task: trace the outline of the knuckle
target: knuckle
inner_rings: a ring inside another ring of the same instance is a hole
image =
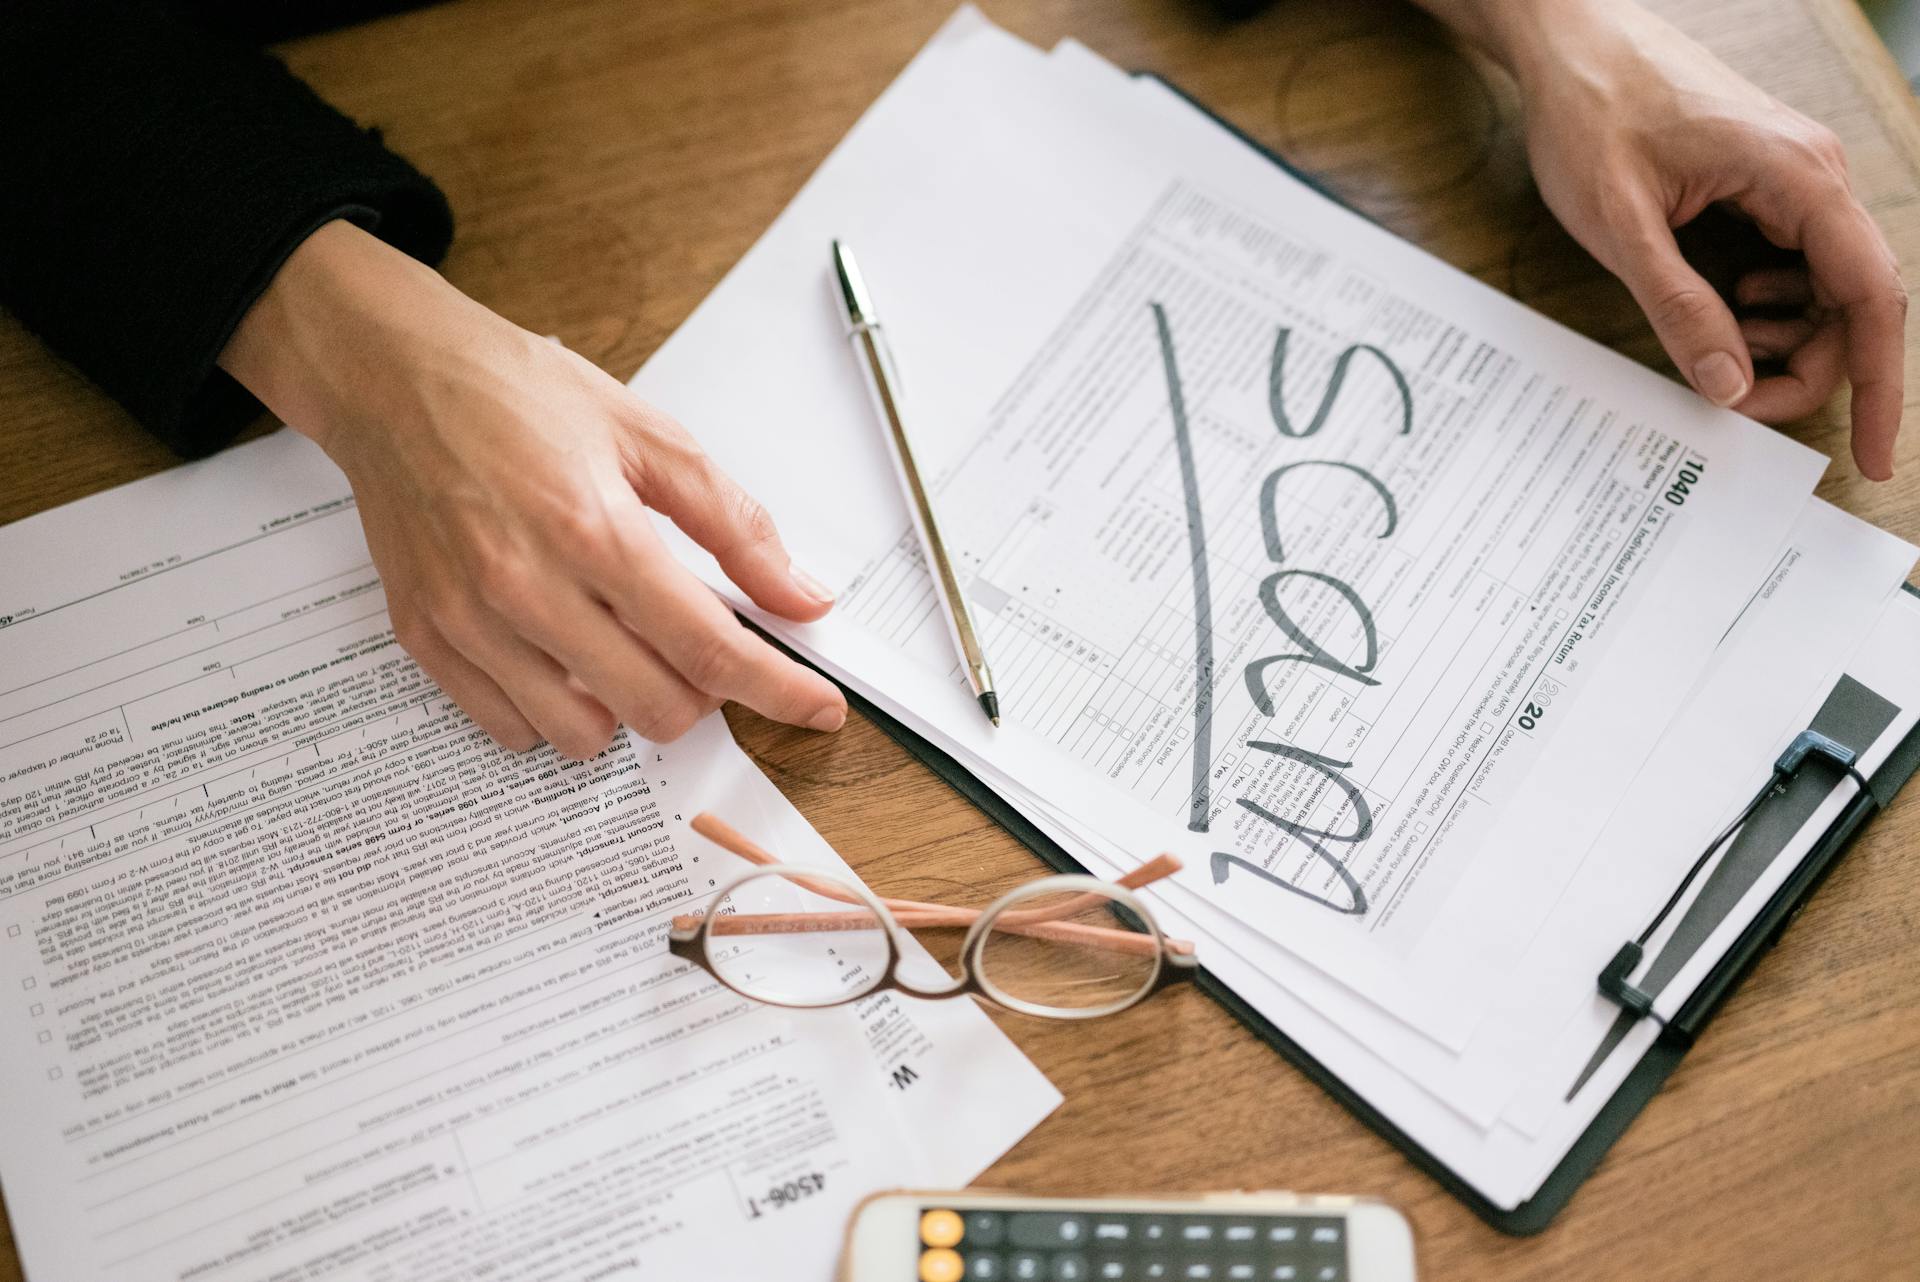
[[[1722,306],[1719,299],[1708,290],[1690,284],[1667,289],[1655,298],[1648,310],[1655,327],[1661,330],[1684,329],[1696,326],[1713,318]]]
[[[1592,194],[1593,208],[1602,225],[1637,240],[1644,220],[1640,200],[1620,187],[1606,183]]]
[[[425,601],[425,614],[432,622],[433,627],[457,649],[465,651],[480,640],[484,634],[473,600],[467,593],[453,590],[443,590]]]
[[[1844,199],[1850,191],[1848,169],[1844,152],[1836,141],[1832,151],[1816,140],[1797,144],[1786,153],[1786,163],[1775,171],[1773,179],[1785,191],[1803,193],[1803,198],[1821,202]]]
[[[498,613],[508,618],[522,619],[536,611],[537,583],[515,558],[499,558],[490,562],[476,577],[476,586],[481,600]]]
[[[433,647],[435,636],[433,629],[423,618],[411,611],[390,610],[390,622],[396,641],[417,660],[423,660]]]
[[[669,416],[635,399],[624,420],[628,429],[626,446],[628,471],[643,486],[674,478],[701,475],[710,461],[692,434]]]
[[[596,507],[571,506],[562,509],[550,523],[554,535],[568,553],[595,562],[601,561],[613,551],[616,542],[613,522],[605,512]]]
[[[470,527],[460,532],[460,544],[464,550],[464,567],[469,578],[478,584],[509,572],[517,563],[517,557],[507,541],[497,532],[486,527]]]
[[[585,761],[598,755],[610,745],[617,727],[605,721],[583,721],[557,729],[548,739],[562,755],[574,760]]]
[[[733,524],[737,534],[737,542],[741,545],[755,545],[775,540],[777,533],[772,517],[763,505],[751,496],[729,483],[730,492],[728,499],[732,506]]]
[[[1812,156],[1823,163],[1844,172],[1846,165],[1846,154],[1844,145],[1839,137],[1833,130],[1818,122],[1808,121],[1804,130],[1803,145]]]
[[[688,700],[670,707],[656,710],[650,718],[651,724],[642,733],[649,740],[660,743],[670,743],[680,738],[690,730],[700,717],[697,711]]]
[[[512,725],[495,724],[484,727],[490,737],[503,746],[515,752],[524,753],[536,747],[540,741],[538,734],[524,724]]]
[[[722,693],[739,669],[742,656],[737,625],[731,629],[716,630],[699,640],[689,653],[686,668],[681,674],[695,689],[712,694]]]

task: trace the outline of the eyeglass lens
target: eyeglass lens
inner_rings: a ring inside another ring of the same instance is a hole
[[[1158,938],[1139,929],[1139,919],[1113,910],[1123,902],[1114,893],[1034,889],[1011,900],[989,923],[977,959],[981,981],[995,994],[1065,1015],[1084,1015],[1117,1009],[1139,999],[1153,986],[1161,963]],[[1068,925],[1093,929],[1089,931],[1061,930]]]
[[[825,1006],[850,1000],[875,987],[886,973],[890,943],[881,923],[852,889],[833,879],[809,874],[805,882],[772,872],[747,878],[715,903],[705,947],[715,973],[732,988],[759,1000],[790,1006]],[[796,914],[818,915],[801,930],[777,929]],[[844,900],[822,892],[830,888],[843,892]]]

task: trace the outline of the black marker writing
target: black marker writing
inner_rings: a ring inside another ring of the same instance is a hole
[[[1353,587],[1335,576],[1311,570],[1282,568],[1264,578],[1258,593],[1269,618],[1301,651],[1261,658],[1246,665],[1244,676],[1251,697],[1263,716],[1273,717],[1277,709],[1264,677],[1267,669],[1282,662],[1301,662],[1369,686],[1379,683],[1368,674],[1379,658],[1378,635],[1372,613]],[[1203,833],[1209,828],[1212,695],[1211,596],[1204,528],[1191,436],[1170,326],[1163,305],[1151,302],[1165,373],[1188,519],[1196,629],[1194,732],[1189,828]],[[1344,795],[1355,816],[1353,832],[1337,833],[1285,819],[1242,797],[1237,804],[1299,841],[1335,873],[1351,897],[1345,905],[1305,889],[1239,856],[1215,851],[1210,869],[1217,884],[1225,881],[1237,865],[1268,882],[1338,913],[1358,916],[1367,912],[1368,898],[1344,861],[1321,843],[1356,845],[1371,836],[1374,821],[1364,795],[1342,772],[1352,765],[1282,743],[1249,739],[1247,745],[1312,767]],[[1319,432],[1332,412],[1354,357],[1365,352],[1384,366],[1400,397],[1399,433],[1412,431],[1412,390],[1395,362],[1381,348],[1354,343],[1339,354],[1315,412],[1304,428],[1295,428],[1284,406],[1285,363],[1291,331],[1281,327],[1275,340],[1269,378],[1269,408],[1276,428],[1285,438],[1306,438]],[[1365,655],[1357,664],[1335,657],[1292,618],[1279,597],[1281,584],[1295,580],[1317,582],[1342,600],[1362,633]],[[1266,477],[1259,491],[1259,516],[1269,560],[1282,566],[1285,558],[1277,504],[1280,480],[1295,469],[1317,466],[1347,471],[1368,485],[1381,500],[1385,518],[1379,538],[1389,537],[1397,527],[1398,509],[1391,491],[1367,469],[1341,460],[1304,460],[1280,466]]]
[[[1370,485],[1380,498],[1385,510],[1385,523],[1377,538],[1386,538],[1392,535],[1397,527],[1397,506],[1393,496],[1386,486],[1364,468],[1352,463],[1338,460],[1313,459],[1286,464],[1274,469],[1262,483],[1259,501],[1263,538],[1270,559],[1277,564],[1285,561],[1284,550],[1278,527],[1277,494],[1279,481],[1288,473],[1306,467],[1326,467],[1344,470],[1355,475]]]
[[[1320,843],[1356,845],[1368,839],[1374,830],[1371,810],[1363,793],[1340,772],[1352,765],[1285,743],[1249,740],[1246,746],[1304,763],[1319,771],[1325,779],[1345,795],[1355,814],[1353,831],[1341,833],[1311,827],[1282,817],[1243,797],[1236,804],[1304,843],[1317,859],[1327,864],[1345,886],[1351,899],[1344,905],[1304,889],[1248,861],[1221,851],[1213,853],[1211,868],[1216,884],[1225,881],[1233,864],[1246,868],[1269,882],[1331,910],[1348,915],[1363,915],[1369,905],[1364,891],[1345,863]]]
[[[1269,404],[1274,423],[1283,436],[1298,438],[1310,437],[1319,431],[1330,414],[1355,356],[1363,352],[1374,356],[1384,367],[1394,382],[1401,400],[1401,434],[1411,433],[1412,401],[1410,388],[1398,366],[1384,351],[1367,343],[1348,346],[1337,358],[1331,375],[1313,416],[1304,430],[1295,430],[1285,410],[1283,397],[1284,367],[1291,331],[1282,326],[1277,334],[1270,367],[1269,388]]]
[[[1210,795],[1208,772],[1211,758],[1210,745],[1213,693],[1212,618],[1209,565],[1201,500],[1183,394],[1171,333],[1163,306],[1151,303],[1168,387],[1173,430],[1184,495],[1191,559],[1191,578],[1195,609],[1195,695],[1193,715],[1194,738],[1189,830],[1207,832]]]
[[[1378,684],[1377,680],[1365,675],[1376,663],[1378,656],[1377,632],[1371,615],[1355,591],[1336,577],[1307,570],[1283,570],[1268,576],[1261,584],[1259,595],[1270,619],[1295,643],[1305,648],[1305,652],[1270,656],[1247,664],[1244,677],[1255,701],[1265,716],[1274,716],[1274,707],[1262,677],[1264,670],[1272,664],[1289,661],[1305,662],[1368,685]],[[1282,580],[1298,577],[1323,583],[1340,596],[1353,611],[1363,631],[1366,656],[1360,664],[1350,666],[1333,657],[1296,625],[1278,601],[1278,586]]]

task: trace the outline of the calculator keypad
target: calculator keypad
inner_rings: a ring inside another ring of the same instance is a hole
[[[917,1282],[1348,1282],[1345,1220],[1330,1216],[1215,1213],[1178,1215],[1121,1212],[972,1210],[963,1213],[927,1207],[921,1217],[922,1247]]]

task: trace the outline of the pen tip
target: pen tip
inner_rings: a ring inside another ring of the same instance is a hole
[[[997,727],[1000,725],[1000,712],[997,694],[992,691],[985,691],[978,696],[978,701],[992,724]]]

